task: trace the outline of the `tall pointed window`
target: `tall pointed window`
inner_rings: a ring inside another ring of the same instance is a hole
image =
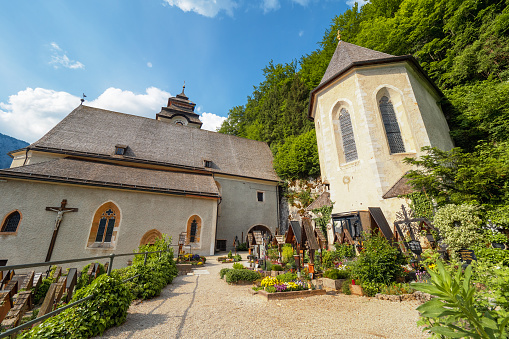
[[[405,153],[405,148],[396,116],[393,105],[389,98],[387,96],[383,96],[379,101],[379,105],[380,109],[385,130],[387,137],[391,154],[396,153]]]
[[[345,162],[350,162],[358,159],[358,156],[356,146],[351,119],[349,112],[343,107],[340,112],[339,120],[341,132]]]
[[[4,221],[1,226],[0,233],[13,233],[17,232],[17,229],[21,219],[21,215],[18,210],[11,212],[4,220]]]
[[[200,242],[201,224],[202,223],[201,218],[197,215],[193,215],[188,219],[187,228],[187,245],[191,244],[198,243]]]
[[[120,220],[120,215],[118,207],[113,202],[109,202],[102,205],[95,213],[88,241],[88,247],[111,247],[116,240],[117,230]]]

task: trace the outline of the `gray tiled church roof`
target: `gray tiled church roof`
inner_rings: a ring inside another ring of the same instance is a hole
[[[320,83],[321,84],[325,83],[339,73],[346,69],[354,63],[357,62],[382,59],[393,57],[392,55],[376,51],[349,43],[344,41],[340,41],[331,59],[327,69]]]
[[[218,189],[212,176],[208,174],[199,174],[169,171],[165,171],[123,166],[65,158],[2,170],[0,170],[0,176],[15,177],[36,180],[52,181],[106,187],[122,188],[133,190],[155,191],[163,193],[215,196],[219,195]]]
[[[163,165],[172,165],[246,177],[277,181],[279,180],[273,168],[271,151],[266,143],[199,129],[175,125],[157,120],[85,106],[80,106],[74,110],[50,131],[38,141],[29,146],[32,149],[42,149],[55,150],[60,152],[97,155],[133,161],[146,161]],[[113,155],[117,144],[128,146],[125,156],[117,156]],[[212,161],[212,168],[204,168],[204,160]]]

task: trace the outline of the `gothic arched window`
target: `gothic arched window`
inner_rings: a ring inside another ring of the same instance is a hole
[[[7,215],[7,216],[2,224],[0,231],[0,233],[13,233],[17,232],[17,229],[19,225],[21,218],[21,214],[16,210]]]
[[[344,155],[345,157],[345,162],[350,162],[358,159],[358,157],[354,135],[353,129],[349,112],[343,107],[340,111],[339,120],[342,139]]]
[[[187,228],[187,243],[190,244],[195,243],[199,243],[200,239],[201,227],[201,218],[197,215],[193,215],[188,219]]]
[[[117,232],[114,228],[119,226],[120,218],[120,213],[118,208],[113,202],[107,202],[100,207],[95,213],[88,241],[88,247],[100,247],[104,244],[108,246],[115,242]]]
[[[379,105],[386,134],[389,143],[390,153],[405,153],[405,147],[402,138],[398,123],[392,102],[390,100],[387,96],[383,96],[379,101]]]

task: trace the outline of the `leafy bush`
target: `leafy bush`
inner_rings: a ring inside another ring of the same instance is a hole
[[[50,286],[54,281],[50,278],[44,278],[41,283],[37,290],[37,291],[34,295],[34,304],[36,305],[40,303],[41,302],[42,303]],[[36,288],[32,288],[33,291]]]
[[[468,248],[481,242],[482,237],[480,233],[480,228],[481,220],[478,216],[478,207],[471,205],[455,205],[449,204],[439,209],[435,215],[434,222],[435,227],[439,230],[444,243],[448,246],[448,250],[453,258],[457,257],[457,251],[463,248]]]
[[[226,273],[232,269],[229,268],[222,268],[219,273],[221,279],[223,279]]]
[[[92,282],[92,278],[87,275],[87,273],[91,265],[91,263],[84,266],[81,271],[81,274],[77,280],[76,289],[77,290],[87,286]],[[106,271],[103,265],[99,263],[99,268],[98,266],[99,273],[96,275],[98,276],[102,275],[107,272]]]
[[[506,328],[509,321],[506,311],[496,308],[479,313],[475,308],[475,286],[471,283],[472,265],[467,266],[464,275],[460,268],[453,274],[448,272],[441,261],[437,261],[437,273],[432,270],[427,270],[431,277],[431,284],[416,283],[412,285],[418,290],[437,296],[417,308],[423,318],[422,324],[426,330],[438,335],[454,338],[466,337],[477,338],[503,338],[507,336]]]
[[[227,256],[229,258],[227,259],[232,259],[233,257],[232,251],[230,250]]]
[[[351,295],[350,285],[350,281],[346,280],[348,281],[344,281],[341,287],[341,291],[346,295]]]
[[[257,272],[245,269],[240,270],[238,269],[231,269],[225,273],[226,281],[228,283],[236,283],[240,281],[252,282],[260,278],[262,276]]]
[[[285,244],[282,249],[282,262],[285,264],[290,262],[293,258],[294,251],[293,250],[292,246],[289,244]]]
[[[272,270],[275,271],[283,271],[283,267],[281,265],[277,264],[273,264],[272,266]]]
[[[351,266],[351,276],[356,279],[360,279],[364,283],[371,282],[387,284],[396,280],[397,277],[402,276],[403,272],[402,264],[405,264],[405,260],[400,251],[396,248],[391,246],[389,242],[382,236],[378,234],[372,235],[364,234],[363,248],[357,259]]]
[[[289,272],[286,273],[282,274],[281,274],[277,276],[277,280],[278,280],[281,282],[287,282],[292,281],[297,279],[297,274]]]
[[[237,248],[237,251],[247,251],[248,249],[248,244],[244,242],[245,243],[241,243],[237,246],[236,250]]]
[[[352,258],[356,256],[356,254],[354,246],[345,243],[343,244],[336,244],[338,243],[334,244],[336,253],[340,259],[348,258]]]
[[[383,285],[383,284],[378,283],[374,282],[368,282],[370,281],[366,282],[363,282],[361,285],[363,292],[366,296],[371,297],[375,296],[379,292]]]
[[[87,338],[100,335],[108,328],[119,325],[125,321],[127,313],[131,300],[131,296],[127,287],[123,285],[119,278],[114,276],[101,275],[89,285],[77,291],[71,300],[73,302],[93,294],[93,298],[67,310],[53,317],[48,319],[38,326],[20,336],[22,338]]]
[[[274,293],[276,292],[276,288],[273,286],[267,286],[266,288],[265,286],[265,291],[269,293]]]
[[[233,258],[235,262],[243,261],[242,260],[242,258],[240,254],[238,254],[233,257]]]
[[[324,272],[324,276],[327,278],[334,279],[345,279],[349,278],[350,274],[349,270],[345,269],[339,270],[341,269],[330,269]]]
[[[245,266],[243,264],[239,263],[234,263],[233,265],[233,269],[245,269]]]

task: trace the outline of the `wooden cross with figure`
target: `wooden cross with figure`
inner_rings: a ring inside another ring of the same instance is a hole
[[[49,211],[57,212],[53,234],[51,241],[46,258],[46,262],[50,261],[52,253],[55,243],[59,228],[63,218],[63,214],[69,212],[77,212],[79,208],[66,208],[67,201],[65,198],[61,203],[61,207],[46,207],[46,210]]]

